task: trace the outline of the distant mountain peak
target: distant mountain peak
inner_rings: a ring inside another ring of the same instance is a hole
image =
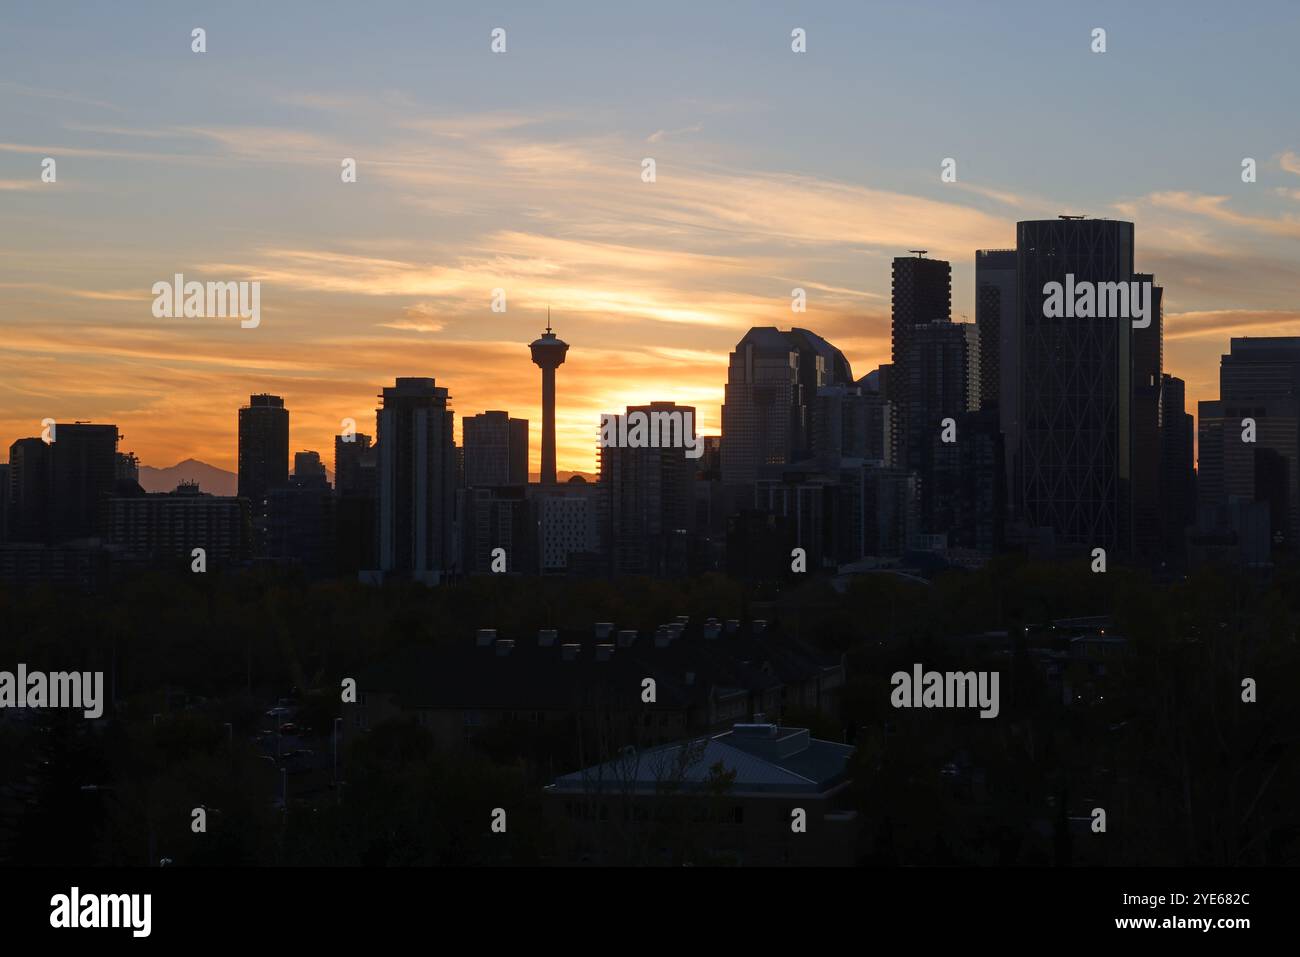
[[[190,457],[164,469],[142,464],[139,469],[139,484],[147,492],[171,492],[182,482],[197,482],[201,490],[216,495],[236,495],[238,482],[236,474]]]

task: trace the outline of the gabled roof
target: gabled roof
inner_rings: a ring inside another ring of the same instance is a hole
[[[716,768],[735,775],[725,793],[730,796],[778,793],[820,795],[845,782],[848,760],[854,750],[851,746],[810,738],[807,729],[739,725],[731,731],[629,753],[622,757],[559,777],[550,788],[558,792],[660,794],[707,791]]]

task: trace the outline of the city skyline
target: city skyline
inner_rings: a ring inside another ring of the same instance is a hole
[[[1300,227],[1291,206],[1300,196],[1300,149],[1272,119],[1286,108],[1287,30],[1260,31],[1204,4],[1180,18],[1104,4],[1082,16],[1028,6],[1002,20],[959,9],[939,17],[893,5],[869,16],[847,4],[798,15],[764,9],[744,18],[672,4],[652,23],[592,6],[543,15],[520,6],[489,14],[397,7],[378,12],[374,37],[334,29],[294,6],[262,13],[204,11],[209,53],[190,52],[191,13],[163,9],[79,12],[86,28],[69,37],[48,10],[13,13],[1,89],[0,187],[7,221],[0,289],[8,320],[0,355],[8,373],[0,426],[11,439],[38,434],[40,420],[116,422],[143,463],[164,467],[190,457],[235,472],[233,410],[255,393],[280,394],[294,410],[291,446],[327,453],[344,417],[370,423],[379,386],[397,376],[433,376],[450,384],[456,417],[496,408],[540,424],[540,394],[518,351],[540,328],[547,303],[573,349],[559,378],[557,467],[594,472],[599,413],[663,399],[697,408],[701,434],[718,433],[728,352],[750,326],[807,327],[835,342],[857,370],[871,370],[889,357],[889,260],[915,247],[953,263],[953,318],[975,321],[974,251],[1014,246],[1016,221],[1068,212],[1132,221],[1142,239],[1136,266],[1165,285],[1165,365],[1187,381],[1187,408],[1217,396],[1217,364],[1230,336],[1300,333],[1290,294]],[[199,281],[261,281],[264,317],[256,329],[228,319],[155,319],[150,286],[180,272]],[[500,25],[510,34],[507,54],[490,53],[489,32]],[[1300,15],[1282,4],[1264,4],[1272,23],[1291,23]],[[1089,31],[1109,25],[1109,52],[1089,51]],[[139,67],[107,70],[106,51],[134,57]],[[790,53],[791,28],[808,30],[808,54]],[[1021,116],[1060,117],[1042,138]],[[1204,110],[1231,118],[1215,129],[1189,118]],[[340,183],[339,162],[356,158],[357,183]],[[57,182],[40,181],[43,157],[58,160]],[[790,312],[791,289],[807,291],[807,313]],[[1258,182],[1241,181],[1242,158],[1258,162]],[[956,159],[957,181],[941,182],[940,162]],[[641,181],[643,158],[657,160],[656,182]],[[506,290],[507,312],[491,312],[495,288]],[[1028,74],[1053,77],[1047,89],[1018,81]],[[961,69],[976,48],[986,73]],[[541,429],[532,430],[530,460],[539,461]]]

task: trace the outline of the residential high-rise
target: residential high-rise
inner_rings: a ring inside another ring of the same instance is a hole
[[[1068,318],[1044,314],[1046,283],[1081,283],[1129,282],[1133,279],[1134,237],[1133,223],[1064,217],[1053,220],[1023,221],[1017,224],[1018,307],[1023,328],[1022,373],[1022,432],[1020,444],[1020,506],[1030,528],[1050,529],[1057,547],[1085,553],[1100,546],[1113,555],[1132,553],[1132,327],[1130,318]]]
[[[294,467],[291,483],[300,487],[325,485],[327,481],[327,474],[318,451],[297,451],[294,456]]]
[[[453,436],[454,414],[448,406],[448,389],[436,386],[432,377],[402,377],[381,393],[382,406],[377,412],[377,520],[376,543],[380,571],[434,584],[456,570],[457,548],[455,524],[455,448]]]
[[[237,495],[249,499],[254,518],[264,513],[266,496],[269,490],[286,485],[289,472],[289,414],[281,397],[268,394],[251,395],[247,406],[240,408],[238,415],[238,478]]]
[[[1002,370],[1005,365],[1012,375],[1016,367],[1019,345],[1015,318],[1016,296],[1016,254],[1014,250],[976,250],[976,320],[980,341],[980,380],[981,384],[980,407],[1002,407]],[[1008,384],[1015,385],[1013,377]]]
[[[622,447],[614,445],[599,448],[600,483],[605,493],[600,521],[605,538],[604,545],[616,573],[661,575],[686,574],[696,517],[694,486],[697,461],[686,456],[686,448],[665,443],[659,447]],[[680,415],[683,431],[689,422],[689,434],[682,436],[684,442],[694,438],[695,409],[670,402],[656,402],[642,406],[628,406],[627,413]]]
[[[371,436],[361,433],[335,436],[335,566],[339,574],[351,574],[377,568],[375,541],[377,526],[376,492],[377,484],[377,449],[372,445]]]
[[[51,535],[54,543],[99,536],[102,530],[104,500],[113,493],[116,480],[118,430],[116,425],[57,424],[54,441],[50,446],[50,475]]]
[[[583,574],[609,574],[609,565],[602,552],[601,517],[607,517],[608,489],[597,483],[588,483],[580,476],[573,476],[566,482],[551,486],[539,485],[528,486],[530,517],[536,528],[536,541],[532,556],[540,573]]]
[[[555,371],[566,359],[568,344],[557,338],[551,328],[548,309],[548,325],[544,333],[530,344],[532,361],[542,369],[542,438],[540,483],[553,485],[557,482],[555,424]]]
[[[488,411],[462,419],[463,444],[465,465],[465,485],[469,487],[496,487],[527,484],[528,460],[528,420],[511,418],[505,411]]]
[[[527,498],[528,487],[525,483],[512,485],[470,486],[458,491],[461,500],[462,566],[466,574],[537,574],[537,554],[537,525],[530,521],[530,503]]]
[[[911,377],[906,367],[911,348],[913,329],[918,326],[951,321],[951,265],[946,261],[925,258],[923,250],[916,250],[912,256],[894,258],[892,265],[891,294],[891,359],[893,368],[884,397],[894,404],[895,416],[897,463],[905,467],[915,467],[908,459],[907,436],[910,428],[907,423]]]
[[[328,483],[326,471],[318,453],[314,451],[299,451],[294,455],[294,471],[286,485],[268,491],[267,552],[271,558],[300,567],[310,578],[324,577],[334,573],[336,550],[336,499]]]
[[[112,544],[123,547],[129,555],[153,562],[172,562],[189,569],[195,548],[203,548],[206,568],[211,571],[240,563],[250,556],[251,524],[248,500],[234,496],[216,496],[201,492],[197,483],[181,483],[172,493],[146,493],[137,489],[135,494],[111,497],[107,503],[106,539]]]
[[[905,383],[901,417],[905,426],[903,452],[909,468],[920,476],[922,530],[926,533],[944,532],[937,509],[939,489],[935,474],[941,446],[945,445],[945,420],[957,420],[978,407],[980,391],[978,330],[974,324],[943,320],[910,326],[906,350],[899,365]]]
[[[361,472],[363,460],[371,450],[371,436],[363,433],[353,433],[346,435],[336,435],[334,457],[335,489],[339,496],[361,490],[363,486]]]
[[[0,467],[0,543],[9,541],[9,529],[11,516],[10,501],[11,490],[10,473],[10,465],[4,462]]]
[[[25,543],[50,543],[51,450],[49,444],[38,437],[20,439],[11,444],[9,452],[9,506],[10,512],[9,541]]]

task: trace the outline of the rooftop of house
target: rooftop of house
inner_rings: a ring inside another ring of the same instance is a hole
[[[841,661],[760,622],[710,621],[693,626],[681,620],[649,630],[616,629],[612,623],[599,623],[590,631],[542,629],[527,638],[499,636],[493,628],[446,643],[405,648],[361,673],[357,688],[364,693],[392,694],[403,709],[563,710],[614,707],[618,701],[639,701],[643,678],[655,678],[657,707],[683,709],[739,692],[759,692],[812,679],[838,669]]]
[[[812,738],[808,730],[762,723],[736,724],[731,731],[626,753],[622,757],[559,777],[546,789],[552,793],[614,793],[661,794],[674,791],[696,792],[709,790],[720,783],[718,771],[734,775],[724,793],[733,797],[780,794],[823,795],[847,781],[848,762],[854,747]]]

